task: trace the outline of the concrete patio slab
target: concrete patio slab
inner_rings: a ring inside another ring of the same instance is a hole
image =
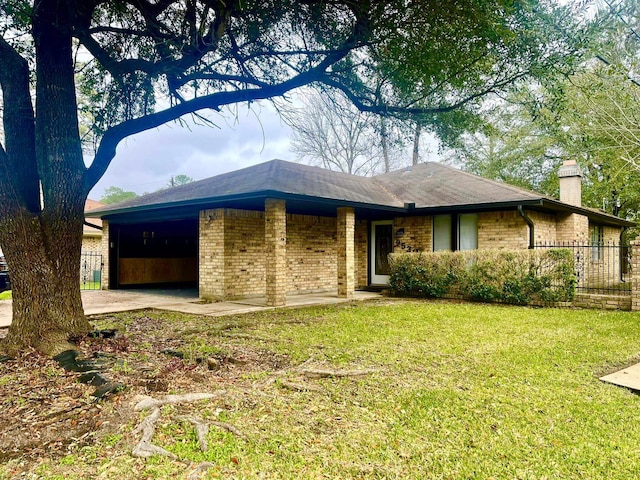
[[[82,291],[82,300],[86,315],[94,315],[146,309],[150,308],[183,313],[210,316],[218,316],[248,313],[275,308],[266,306],[266,298],[256,298],[223,302],[203,303],[199,301],[196,291],[147,290],[143,291],[125,290],[96,290],[96,291]],[[293,295],[287,296],[287,304],[285,308],[342,303],[349,300],[343,298],[339,298],[335,292]],[[0,328],[6,328],[11,324],[12,312],[12,304],[11,300],[0,301]],[[359,291],[354,294],[354,300],[360,301],[380,298],[380,293]]]
[[[601,381],[628,388],[636,391],[640,391],[640,363],[639,363],[600,378]]]

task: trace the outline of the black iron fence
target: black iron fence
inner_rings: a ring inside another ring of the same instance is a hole
[[[576,279],[576,293],[584,293],[618,295],[631,295],[631,249],[627,246],[615,244],[584,244],[573,242],[562,242],[560,243],[544,243],[536,244],[535,248],[557,249],[561,248],[571,250],[573,254]]]
[[[80,275],[80,290],[101,290],[102,254],[90,252],[88,253],[83,252],[81,256]]]

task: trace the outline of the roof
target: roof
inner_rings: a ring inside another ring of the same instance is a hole
[[[85,218],[85,223],[83,226],[83,235],[88,236],[102,236],[102,220],[95,218],[89,219]],[[85,213],[91,210],[98,209],[106,206],[106,204],[100,202],[92,199],[87,199],[85,203]],[[93,227],[89,225],[89,224],[93,225]]]
[[[398,197],[403,199],[404,203],[414,203],[416,208],[431,208],[468,205],[485,205],[495,203],[536,201],[546,197],[542,195],[478,176],[435,162],[429,162],[373,177],[375,181],[384,186],[386,190]]]
[[[330,202],[336,205],[364,206],[371,209],[391,209],[407,213],[411,210],[422,210],[429,213],[452,208],[468,210],[523,206],[535,207],[545,210],[577,212],[609,224],[629,226],[633,223],[608,214],[566,204],[547,196],[481,177],[439,163],[429,162],[372,177],[362,177],[280,160],[267,162],[195,182],[159,191],[92,211],[94,215],[104,217],[117,214],[141,213],[146,211],[189,206],[198,206],[204,209],[223,202],[272,197],[290,199],[305,202]]]

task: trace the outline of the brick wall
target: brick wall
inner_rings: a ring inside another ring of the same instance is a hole
[[[82,242],[82,253],[90,253],[101,254],[103,251],[103,246],[102,235],[83,235]]]
[[[525,210],[525,214],[534,222],[534,243],[555,243],[557,235],[556,226],[556,216],[552,214],[548,214],[539,212]]]
[[[354,293],[355,285],[355,252],[354,247],[355,225],[355,216],[354,209],[350,207],[341,207],[337,209],[337,271],[338,297],[352,298]]]
[[[368,286],[369,283],[368,278],[368,242],[368,221],[364,220],[356,220],[355,229],[355,235],[354,239],[355,245],[355,278],[356,288]]]
[[[556,238],[557,242],[575,242],[584,244],[589,242],[589,222],[587,216],[576,214],[568,214],[558,213],[556,228]]]
[[[573,303],[573,307],[582,308],[606,310],[617,310],[630,311],[632,308],[632,296],[616,295],[586,294],[576,294]]]
[[[630,242],[631,248],[631,265],[632,279],[631,302],[631,311],[640,311],[640,237]]]
[[[288,280],[287,291],[293,293],[300,293],[336,289],[337,267],[336,234],[336,218],[328,217],[297,215],[287,214],[287,274]]]
[[[232,209],[225,209],[225,298],[234,298],[256,296],[264,296],[266,291],[265,220],[264,212]]]
[[[101,237],[101,249],[103,266],[101,276],[101,288],[104,290],[109,290],[109,279],[110,261],[109,263],[110,255],[110,228],[108,220],[103,220],[102,223],[103,233]]]
[[[478,214],[478,249],[506,248],[515,249],[526,249],[529,245],[529,232],[527,224],[517,211],[503,211],[501,212],[483,212]]]
[[[265,241],[265,212],[230,209],[201,211],[200,219],[200,297],[212,300],[224,298],[237,298],[266,295],[267,256]],[[286,214],[286,255],[285,284],[287,293],[301,293],[333,290],[337,288],[336,218]],[[358,251],[358,281],[366,284],[367,221],[360,221],[357,226]]]
[[[216,209],[214,210],[206,210],[200,211],[199,220],[199,296],[204,299],[214,301],[224,298],[225,294],[224,257],[225,259],[225,213],[224,209]]]
[[[616,284],[620,279],[620,229],[614,227],[602,226],[602,246],[585,249],[585,264],[583,270],[585,285],[592,287]],[[596,225],[589,225],[588,245],[594,244],[595,239],[592,235]]]
[[[394,220],[393,230],[394,236],[394,253],[399,253],[405,251],[424,251],[428,252],[432,250],[432,216],[415,216],[413,217],[396,217]],[[400,243],[396,242],[395,234],[400,229],[404,229],[404,234],[398,239]]]

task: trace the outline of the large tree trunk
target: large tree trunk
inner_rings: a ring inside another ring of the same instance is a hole
[[[51,217],[46,214],[34,215],[25,211],[12,223],[15,227],[2,233],[2,246],[9,265],[13,300],[13,321],[5,341],[5,350],[12,353],[26,346],[31,346],[49,355],[55,355],[70,348],[69,338],[88,332],[90,327],[84,315],[80,292],[80,257],[82,237],[82,208],[76,210],[74,218],[57,216]]]
[[[74,76],[71,28],[77,4],[55,0],[35,0],[33,12],[33,33],[36,55],[36,106],[35,117],[31,106],[27,64],[0,42],[0,65],[15,66],[13,75],[0,73],[4,94],[11,90],[16,95],[3,97],[6,111],[16,111],[12,116],[4,116],[7,150],[0,152],[2,164],[7,166],[6,177],[0,187],[0,240],[10,271],[13,296],[13,321],[3,348],[11,353],[25,346],[32,346],[45,353],[53,355],[70,348],[69,338],[89,331],[89,325],[84,315],[80,294],[80,260],[84,204],[90,187],[86,182],[78,124]]]

